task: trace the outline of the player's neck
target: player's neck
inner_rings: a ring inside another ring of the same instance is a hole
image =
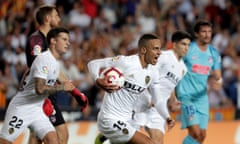
[[[208,47],[208,43],[202,43],[198,41],[197,40],[197,44],[200,50],[202,51],[206,51]]]
[[[143,56],[139,55],[139,58],[142,68],[146,68],[148,64],[146,63]]]
[[[177,55],[177,52],[173,50],[173,52],[177,60],[180,61],[182,57],[181,56],[180,57],[178,53]]]
[[[55,58],[55,59],[59,60],[57,59],[60,59],[60,55],[59,54],[56,50],[56,49],[51,46],[50,45],[50,50],[52,54]]]
[[[50,31],[51,27],[47,25],[41,25],[40,27],[39,25],[39,30],[46,36],[48,35],[46,34]]]

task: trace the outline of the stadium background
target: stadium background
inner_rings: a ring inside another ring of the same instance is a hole
[[[0,120],[3,121],[4,114],[9,100],[14,96],[19,82],[26,67],[26,63],[24,51],[26,39],[28,35],[36,30],[37,26],[34,20],[34,12],[37,7],[42,4],[55,4],[59,11],[62,21],[62,25],[68,28],[71,32],[71,50],[66,54],[62,60],[62,68],[78,87],[82,91],[87,95],[90,101],[90,107],[83,113],[80,112],[77,104],[67,93],[59,93],[58,102],[64,112],[64,116],[69,125],[70,139],[69,144],[91,144],[94,136],[98,133],[96,126],[96,119],[97,113],[101,105],[101,101],[103,96],[103,91],[96,87],[88,74],[86,67],[87,62],[92,59],[106,57],[121,54],[128,55],[136,52],[138,37],[144,33],[155,33],[161,38],[163,49],[171,49],[170,37],[173,32],[178,29],[185,30],[193,34],[192,27],[197,19],[205,19],[211,21],[213,25],[213,37],[212,44],[220,51],[222,58],[222,65],[224,85],[221,91],[208,90],[211,109],[210,113],[211,119],[209,126],[207,139],[205,143],[210,144],[218,143],[221,144],[240,144],[240,123],[238,119],[240,118],[240,57],[240,1],[236,0],[141,0],[61,0],[0,0],[0,103]],[[176,127],[166,135],[166,143],[180,143],[186,131],[180,131],[180,123],[178,122]],[[25,144],[26,142],[28,131],[18,139],[17,144]],[[177,120],[179,114],[172,114]]]

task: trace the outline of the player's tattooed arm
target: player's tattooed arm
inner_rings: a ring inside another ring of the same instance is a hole
[[[55,93],[59,91],[70,91],[68,92],[72,91],[73,87],[74,89],[75,87],[71,82],[67,81],[60,84],[57,84],[53,86],[50,86],[46,85],[46,80],[44,79],[39,78],[35,78],[35,89],[37,94],[41,94],[42,96],[42,94],[47,95],[47,96]]]

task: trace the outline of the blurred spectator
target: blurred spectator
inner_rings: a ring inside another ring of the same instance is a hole
[[[97,16],[98,10],[98,5],[97,0],[81,0],[82,2],[82,4],[84,8],[85,13],[93,19]]]
[[[69,21],[69,25],[76,26],[80,26],[78,27],[84,28],[89,27],[91,22],[91,17],[88,15],[87,14],[84,9],[83,5],[77,1],[76,0],[73,4],[73,8],[74,9],[70,10],[69,15],[70,19]]]
[[[214,3],[214,0],[208,0],[208,4],[206,6],[204,10],[205,16],[206,19],[213,23],[215,22],[218,17],[219,19],[220,7]]]
[[[12,66],[8,64],[6,64],[4,71],[4,76],[3,74],[1,80],[7,87],[7,88],[5,92],[6,100],[6,105],[8,105],[11,99],[16,94],[18,86],[19,81],[18,81],[15,70],[14,66]]]
[[[233,51],[237,53],[238,56],[240,56],[240,23],[239,23],[236,28],[236,31],[231,35],[230,48],[231,46],[234,50]]]
[[[7,86],[5,82],[4,81],[3,76],[4,78],[6,64],[5,64],[4,60],[0,59],[0,63],[1,67],[0,72],[0,109],[5,109],[6,107],[6,96]],[[2,117],[1,115],[0,117]]]
[[[229,30],[226,28],[222,28],[224,29],[220,29],[218,33],[213,37],[212,43],[215,48],[218,49],[221,55],[224,55],[225,52],[227,47],[229,46],[230,39]]]
[[[240,75],[239,76],[240,66],[240,59],[235,50],[233,47],[229,47],[226,51],[226,54],[223,58],[222,62],[223,66],[223,73],[224,85],[223,85],[226,91],[226,93],[228,96],[232,101],[235,106],[237,105],[237,98],[238,94],[237,91],[237,87],[238,79]]]
[[[209,101],[210,108],[216,108],[225,107],[229,107],[233,106],[232,102],[226,95],[226,94],[222,88],[220,91],[218,91],[214,90],[209,87],[208,91]]]

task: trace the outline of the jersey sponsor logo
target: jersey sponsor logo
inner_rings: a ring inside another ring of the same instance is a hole
[[[179,79],[175,74],[171,72],[167,72],[166,76],[164,77],[174,83],[176,85],[178,83]]]
[[[53,79],[49,79],[47,82],[47,85],[55,85],[53,84],[57,81]]]
[[[206,76],[209,72],[210,70],[210,68],[211,67],[202,65],[196,64],[195,63],[192,67],[192,72],[200,74],[205,74]]]
[[[125,82],[123,88],[127,90],[129,92],[137,94],[143,93],[142,92],[146,89],[142,87],[135,84],[130,83],[126,81]]]
[[[40,45],[35,45],[33,48],[32,55],[39,55],[41,53],[42,49]]]
[[[47,74],[48,72],[48,67],[47,66],[43,66],[42,69],[42,73]]]

